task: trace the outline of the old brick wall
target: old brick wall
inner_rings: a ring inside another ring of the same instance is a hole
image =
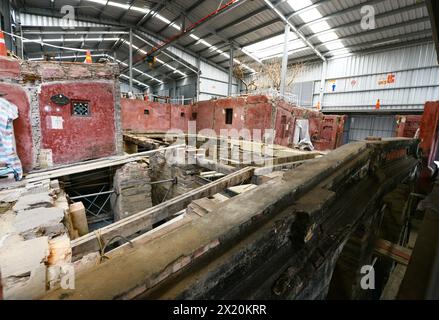
[[[195,165],[190,164],[182,165],[166,161],[166,156],[165,152],[158,152],[150,157],[151,179],[153,181],[159,181],[175,179],[176,183],[170,182],[165,182],[152,185],[152,194],[153,204],[155,205],[186,193],[201,186],[196,177],[200,174],[201,168]]]
[[[191,120],[192,114],[192,107],[183,105],[174,105],[155,102],[151,102],[135,99],[129,99],[121,98],[122,118],[122,126],[123,130],[138,132],[165,132],[169,130],[174,131],[180,130],[187,132],[188,121]]]
[[[213,131],[216,135],[227,135],[231,136],[242,133],[242,129],[248,129],[250,133],[249,138],[261,140],[267,129],[275,128],[275,134],[274,143],[285,146],[292,146],[296,119],[308,119],[310,135],[317,150],[330,150],[340,146],[342,141],[345,116],[327,116],[316,110],[305,108],[301,108],[281,100],[274,100],[262,95],[251,96],[204,101],[199,102],[191,106],[174,105],[136,100],[122,99],[122,117],[123,129],[138,132],[161,132],[182,130],[187,133],[188,127],[188,121],[196,121],[197,132],[206,135]],[[231,110],[232,114],[231,123],[226,123],[227,110]]]
[[[19,117],[14,123],[18,154],[23,163],[25,171],[40,167],[42,163],[46,165],[59,165],[112,155],[123,151],[122,140],[121,113],[119,98],[118,66],[109,64],[93,64],[23,61],[0,57],[0,92],[6,94],[5,98],[19,106]],[[72,116],[72,100],[76,100],[88,102],[90,107],[90,116],[85,117]],[[57,94],[63,94],[70,99],[69,104],[62,106],[51,101],[51,97]]]

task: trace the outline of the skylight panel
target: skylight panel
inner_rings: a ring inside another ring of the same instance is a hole
[[[288,0],[287,2],[293,10],[297,11],[304,8],[309,6],[313,4],[312,3],[311,0]]]
[[[310,24],[310,29],[314,32],[312,33],[317,33],[325,31],[331,29],[330,25],[325,21],[320,21],[322,22],[315,23],[311,25]]]
[[[316,37],[322,42],[326,42],[338,39],[339,38],[337,34],[335,32],[331,31],[318,36]]]
[[[349,49],[345,48],[340,48],[342,49],[335,50],[332,52],[334,57],[337,56],[346,55],[344,54],[349,54],[352,52]]]
[[[278,45],[283,45],[284,39],[285,38],[284,33],[280,35],[276,36],[256,43],[245,47],[246,50],[250,52],[254,52],[265,49],[266,48]],[[289,40],[293,40],[297,39],[297,37],[293,32],[289,32]]]
[[[344,48],[344,46],[341,40],[337,40],[339,41],[335,41],[327,43],[324,44],[327,49],[331,51],[332,50],[341,49],[339,48]]]
[[[258,59],[263,60],[268,57],[272,57],[283,53],[284,47],[284,36],[283,34],[259,42],[243,48],[252,54],[258,58]],[[304,45],[303,41],[298,39],[296,35],[292,32],[290,32],[289,37],[288,50],[292,50],[303,47]]]
[[[298,15],[305,23],[316,20],[320,18],[322,18],[322,14],[315,8],[308,10]]]

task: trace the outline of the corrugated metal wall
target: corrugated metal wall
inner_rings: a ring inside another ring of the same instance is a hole
[[[375,106],[378,99],[382,110],[396,111],[418,111],[423,109],[425,101],[432,100],[439,100],[439,68],[433,43],[426,44],[366,54],[362,54],[328,60],[323,102],[321,104],[324,111],[362,111],[375,110]],[[319,99],[322,68],[322,63],[314,63],[306,67],[304,72],[298,78],[296,82],[314,81],[313,106],[317,105]]]
[[[200,95],[199,100],[208,100],[215,97],[226,97],[228,93],[228,73],[227,73],[204,62],[201,62],[200,65],[201,74],[200,79]],[[238,86],[236,81],[234,78],[233,82],[232,93],[238,93]]]
[[[130,90],[129,84],[123,81],[120,81],[120,91],[123,93],[128,93]],[[137,94],[140,94],[144,92],[135,86],[133,86],[133,92]]]
[[[348,137],[346,142],[349,142],[362,140],[369,136],[381,137],[385,138],[394,136],[395,128],[396,123],[395,116],[391,115],[387,116],[361,115],[349,116],[346,129]]]

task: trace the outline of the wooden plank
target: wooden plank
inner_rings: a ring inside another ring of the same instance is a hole
[[[98,231],[103,242],[108,241],[116,236],[120,236],[129,237],[138,232],[150,229],[152,225],[170,217],[175,213],[186,208],[193,200],[212,196],[217,193],[221,192],[225,189],[243,182],[249,179],[253,176],[254,171],[254,167],[246,167],[227,176],[205,185],[153,207],[140,212],[103,228]],[[75,260],[90,252],[99,251],[99,246],[98,239],[95,232],[79,238],[72,241],[73,256]]]
[[[223,164],[221,164],[215,161],[207,159],[200,159],[198,156],[196,160],[197,161],[197,165],[204,168],[218,172],[226,174],[230,174],[237,171],[238,170],[234,167]]]
[[[394,260],[398,263],[405,265],[407,265],[410,260],[412,250],[393,243],[384,239],[380,239],[376,241],[376,246],[375,250],[377,253],[390,258]]]
[[[397,264],[393,271],[392,271],[386,284],[381,295],[380,300],[395,300],[397,299],[397,295],[399,291],[400,286],[405,274],[407,267],[401,264]]]
[[[48,170],[41,172],[30,173],[26,178],[26,182],[34,182],[46,179],[52,179],[62,177],[62,176],[80,173],[118,165],[122,165],[126,163],[141,160],[143,157],[148,156],[160,151],[164,151],[185,146],[182,144],[179,145],[171,146],[170,147],[153,150],[148,151],[135,154],[113,157],[107,159],[103,159],[98,161],[94,160],[87,162],[80,163],[66,167],[61,167]]]

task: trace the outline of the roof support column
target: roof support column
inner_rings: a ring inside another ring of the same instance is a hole
[[[323,61],[322,68],[321,78],[320,87],[319,101],[318,102],[320,106],[320,109],[323,109],[323,102],[325,89],[327,70],[327,61]]]
[[[130,28],[129,33],[129,40],[130,44],[129,45],[129,82],[130,92],[133,93],[133,45],[132,47],[133,39],[133,35],[132,28]]]
[[[285,95],[286,85],[286,80],[288,64],[288,48],[289,34],[290,28],[288,24],[285,24],[284,39],[284,47],[282,61],[281,77],[280,88],[280,93],[283,97]]]
[[[201,64],[201,60],[200,57],[197,57],[196,62],[196,67],[198,71],[197,72],[196,95],[197,102],[199,101],[200,91],[200,84],[201,78],[200,80],[201,72],[200,68]]]
[[[228,96],[230,96],[232,95],[233,83],[233,73],[234,55],[234,50],[233,46],[231,46],[229,55],[230,55],[229,64],[229,68],[228,87]]]

